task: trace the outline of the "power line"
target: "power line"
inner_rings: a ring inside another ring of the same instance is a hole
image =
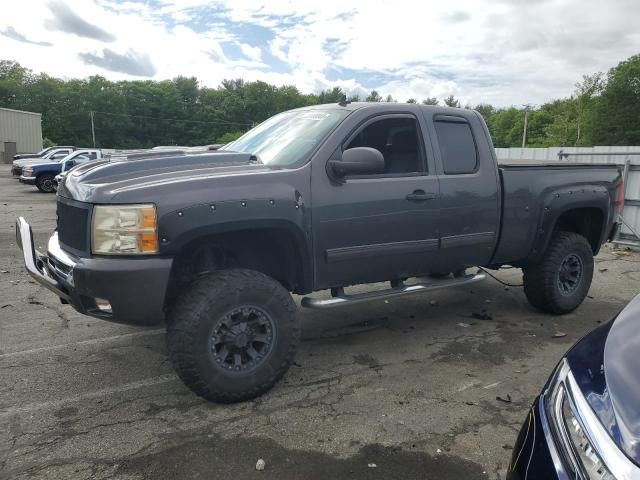
[[[216,121],[210,121],[190,120],[171,118],[154,117],[150,116],[129,114],[121,113],[114,113],[97,111],[93,111],[94,113],[111,116],[116,116],[138,118],[142,118],[149,119],[170,121],[181,122],[196,123],[201,124],[212,124],[246,126],[251,126],[251,123],[246,123],[227,121],[220,120]]]

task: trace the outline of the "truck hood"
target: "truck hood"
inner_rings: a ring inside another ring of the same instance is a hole
[[[596,329],[586,336],[571,349],[567,356],[572,372],[582,392],[590,406],[617,446],[636,464],[640,466],[640,410],[637,405],[640,400],[640,330],[638,326],[640,319],[640,294],[626,306],[614,320]]]
[[[13,159],[16,160],[20,160],[34,158],[40,158],[40,156],[36,153],[32,153],[34,154],[20,154],[14,155]]]
[[[41,157],[37,157],[35,158],[16,160],[13,161],[13,165],[21,167],[38,164],[47,164],[54,163],[56,162],[45,159]]]
[[[69,171],[59,188],[59,195],[76,200],[95,203],[120,202],[115,197],[132,197],[147,202],[146,191],[155,194],[164,186],[181,182],[205,181],[213,177],[247,174],[269,171],[270,167],[254,162],[250,154],[230,152],[216,152],[214,153],[196,154],[123,161],[110,161],[106,160],[84,164]]]
[[[30,162],[25,165],[21,166],[24,168],[28,168],[47,167],[51,167],[53,164],[54,166],[58,164],[58,162],[53,162],[45,160],[40,159],[39,161],[34,162]],[[60,167],[61,169],[61,164]]]

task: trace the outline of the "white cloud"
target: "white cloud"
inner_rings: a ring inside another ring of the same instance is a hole
[[[465,103],[489,102],[498,105],[538,103],[570,94],[582,74],[606,70],[639,50],[640,34],[636,24],[640,14],[640,3],[635,0],[549,0],[542,2],[515,0],[459,0],[454,6],[440,2],[388,2],[381,0],[294,2],[287,0],[159,0],[159,7],[137,0],[97,0],[64,0],[67,10],[109,35],[101,39],[80,37],[48,27],[55,18],[46,0],[23,0],[3,5],[0,31],[12,34],[0,36],[0,58],[15,59],[30,68],[65,78],[100,74],[112,79],[139,78],[123,71],[155,73],[152,78],[163,79],[183,75],[198,77],[204,85],[217,86],[223,78],[259,79],[280,84],[294,84],[306,92],[339,85],[351,92],[363,93],[373,88],[400,99],[455,95]],[[126,62],[101,62],[106,47],[110,58],[149,61],[140,68]],[[224,46],[230,44],[238,46],[243,58],[235,58]],[[28,25],[27,31],[20,31],[20,25]],[[108,70],[117,64],[120,71]]]
[[[261,49],[258,47],[254,47],[248,44],[240,43],[239,46],[243,54],[253,61],[260,62],[262,58]]]

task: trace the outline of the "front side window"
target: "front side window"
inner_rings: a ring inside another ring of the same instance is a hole
[[[269,166],[280,167],[289,167],[304,161],[308,156],[344,118],[348,115],[349,111],[336,109],[309,109],[285,112],[270,118],[243,135],[235,141],[223,146],[218,150],[225,151],[248,153],[254,155],[263,163]]]
[[[59,152],[54,154],[50,157],[50,160],[55,161],[60,160],[68,156],[68,153],[63,152]]]
[[[465,121],[448,121],[436,119],[435,124],[437,139],[443,165],[444,173],[449,175],[474,173],[477,168],[477,152],[470,125]]]
[[[73,161],[76,163],[82,163],[86,162],[90,160],[90,158],[89,154],[80,154],[73,158]]]
[[[419,173],[423,170],[423,161],[419,138],[420,132],[415,118],[401,117],[384,118],[370,123],[360,130],[345,148],[345,150],[357,147],[369,147],[377,149],[383,154],[385,161],[385,167],[384,174],[391,175]]]

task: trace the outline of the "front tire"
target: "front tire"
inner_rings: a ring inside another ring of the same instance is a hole
[[[169,356],[178,375],[190,389],[207,400],[224,403],[238,402],[254,398],[269,390],[285,373],[293,361],[300,339],[300,328],[295,305],[291,297],[284,287],[272,278],[256,271],[241,269],[221,270],[196,281],[179,297],[170,310],[167,337]]]
[[[579,306],[586,296],[590,287],[593,275],[594,264],[592,248],[586,238],[576,233],[559,231],[554,234],[540,263],[524,268],[524,290],[528,300],[532,306],[542,311],[554,314],[563,314],[571,312]]]
[[[39,191],[46,193],[51,193],[55,191],[54,184],[54,175],[50,174],[41,174],[36,180],[36,185]]]

